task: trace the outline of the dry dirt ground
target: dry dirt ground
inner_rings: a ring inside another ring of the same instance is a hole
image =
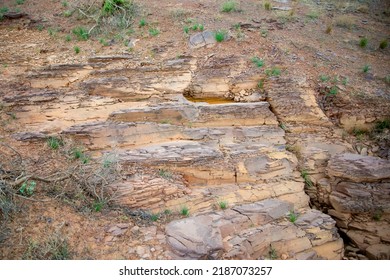
[[[383,43],[390,41],[390,1],[313,1],[309,0],[285,1],[270,1],[273,6],[292,8],[288,11],[268,10],[263,6],[269,1],[236,1],[236,10],[229,12],[221,12],[224,1],[199,0],[135,1],[136,6],[128,27],[124,29],[109,27],[98,31],[94,27],[88,40],[78,40],[72,30],[81,26],[89,30],[94,26],[95,20],[84,16],[80,11],[100,9],[102,1],[82,0],[24,0],[0,0],[3,18],[0,22],[0,99],[14,90],[28,89],[30,85],[22,78],[33,69],[53,64],[74,64],[86,62],[89,56],[128,54],[152,61],[189,55],[203,58],[213,54],[238,55],[263,58],[268,65],[280,68],[287,76],[304,75],[309,86],[316,89],[323,108],[336,124],[340,123],[341,112],[382,109],[384,118],[390,115],[389,107],[382,107],[390,98],[390,47]],[[162,219],[155,221],[150,215],[114,206],[100,208],[86,193],[68,183],[64,184],[56,181],[42,182],[37,180],[38,184],[33,196],[27,197],[16,195],[13,199],[16,208],[8,215],[6,205],[1,208],[0,259],[44,258],[99,259],[135,259],[139,258],[166,259],[163,230],[166,221],[181,217],[174,213],[165,213]],[[76,164],[69,155],[71,149],[66,145],[54,151],[46,142],[22,143],[14,140],[9,136],[14,132],[23,131],[23,123],[18,120],[18,113],[14,109],[1,106],[0,147],[5,157],[13,167],[22,169],[22,157],[25,173],[43,177],[64,170],[71,170]],[[222,30],[228,34],[228,39],[212,48],[191,49],[188,44],[189,35],[196,33],[191,28],[197,23],[202,24],[205,30]],[[347,131],[346,137],[356,141],[371,141],[364,133]],[[6,16],[9,11],[26,13],[20,18],[12,19]],[[367,46],[361,46],[363,38],[367,38]],[[153,36],[153,30],[158,30],[159,34]],[[140,23],[144,18],[146,25]]]

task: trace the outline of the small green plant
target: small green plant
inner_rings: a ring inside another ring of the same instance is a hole
[[[47,141],[48,146],[53,150],[57,150],[59,147],[63,145],[63,141],[60,139],[56,137],[52,136],[48,138]]]
[[[150,219],[154,222],[158,221],[159,217],[160,219],[160,214],[156,213],[152,213],[150,216]]]
[[[204,25],[203,24],[199,24],[198,27],[198,28],[200,31],[204,31]]]
[[[262,89],[260,90],[264,89],[264,79],[261,79],[257,84],[257,88]]]
[[[345,86],[347,86],[348,82],[349,82],[349,78],[347,77],[346,77],[342,80],[342,84]]]
[[[278,259],[278,257],[276,249],[271,246],[273,245],[270,245],[270,248],[268,254],[269,254],[269,258],[272,260],[274,260]]]
[[[260,67],[264,66],[264,60],[261,59],[257,57],[253,57],[251,60],[258,68],[262,68]]]
[[[70,42],[71,40],[71,36],[70,35],[66,35],[65,38],[65,39],[66,42]]]
[[[76,46],[74,46],[74,52],[77,54],[81,53],[80,52],[80,47]]]
[[[145,18],[142,18],[139,22],[139,27],[143,27],[147,25],[147,22]]]
[[[102,44],[104,46],[108,46],[109,44],[104,38],[100,38],[99,40],[100,44]]]
[[[156,36],[160,34],[160,33],[159,29],[155,28],[150,28],[149,30],[149,34],[152,36]]]
[[[298,217],[298,214],[293,211],[290,211],[288,215],[288,217],[290,221],[290,222],[295,223]]]
[[[19,5],[20,5],[24,4],[25,0],[16,0],[16,4]]]
[[[72,33],[76,36],[77,40],[81,41],[83,40],[85,41],[89,39],[89,34],[87,30],[83,27],[77,27],[72,30]]]
[[[319,79],[320,79],[321,82],[325,82],[329,81],[330,77],[326,75],[320,75]]]
[[[354,128],[352,131],[353,135],[357,138],[357,140],[361,141],[367,136],[368,132],[367,130],[359,128]]]
[[[227,13],[228,13],[236,11],[236,7],[237,3],[234,1],[227,1],[222,4],[221,11]]]
[[[314,185],[310,177],[308,172],[306,171],[308,170],[302,170],[301,173],[302,178],[303,178],[306,185],[307,186],[310,188],[314,186]]]
[[[281,72],[281,70],[279,68],[275,67],[271,68],[273,69],[267,69],[265,70],[265,74],[268,76],[280,76]]]
[[[188,26],[185,26],[183,29],[186,34],[188,34],[190,29]]]
[[[71,10],[67,10],[63,12],[63,16],[65,17],[69,17],[72,16],[73,12]]]
[[[218,204],[219,208],[223,210],[227,209],[228,207],[228,202],[226,201],[219,201]]]
[[[338,91],[338,90],[337,86],[332,86],[334,87],[330,87],[332,88],[330,89],[328,94],[326,95],[330,96],[334,96],[337,95]]]
[[[164,211],[164,215],[171,215],[172,213],[173,212],[169,209],[165,209]]]
[[[190,213],[189,210],[189,208],[188,207],[184,205],[185,206],[182,206],[180,210],[180,214],[183,216],[188,217]]]
[[[389,129],[390,129],[390,120],[386,119],[382,121],[378,121],[375,126],[374,128],[374,132],[378,133],[382,133],[384,130]]]
[[[319,15],[317,11],[311,11],[307,14],[306,15],[309,19],[314,20],[318,19]]]
[[[373,219],[376,221],[380,221],[382,219],[383,211],[380,209],[376,210],[373,214]]]
[[[217,42],[221,42],[224,41],[226,36],[226,32],[222,30],[219,30],[215,32],[215,38]]]
[[[264,3],[264,6],[265,10],[269,11],[269,9],[270,11],[272,7],[270,1],[269,3],[268,1]]]
[[[365,66],[364,64],[362,71],[363,69],[363,73],[368,73],[369,72],[371,68],[370,65],[366,64]]]
[[[379,47],[380,49],[384,49],[387,48],[388,44],[388,42],[385,38],[385,40],[383,40],[380,42]]]
[[[41,24],[40,23],[37,27],[38,31],[42,31],[44,28],[45,27]]]
[[[62,4],[63,7],[68,7],[68,2],[67,1],[63,1]]]
[[[359,43],[359,45],[361,48],[365,48],[366,47],[368,43],[368,39],[366,38],[362,38]]]
[[[280,123],[279,127],[284,130],[284,131],[289,132],[289,130],[285,124],[284,123]]]
[[[82,150],[83,149],[78,148],[74,148],[71,153],[73,158],[75,159],[79,159],[83,157],[84,155],[84,154]]]
[[[160,169],[158,175],[159,173],[159,176],[165,179],[169,179],[172,178],[173,175],[172,174],[170,171],[164,169]]]
[[[51,36],[55,36],[57,34],[57,30],[54,28],[48,28],[48,34]]]
[[[74,148],[73,150],[72,148],[71,154],[74,160],[79,159],[83,164],[87,164],[89,161],[90,160],[88,156],[86,155],[85,154],[82,148]]]
[[[4,16],[4,14],[8,12],[9,10],[9,8],[7,7],[1,7],[0,10],[0,21],[3,20]]]
[[[268,30],[261,30],[261,35],[264,39],[265,38],[268,36]]]
[[[106,203],[105,202],[101,200],[98,200],[94,202],[92,206],[92,209],[96,212],[100,212],[104,207]]]
[[[36,182],[34,181],[25,181],[21,186],[19,190],[19,193],[24,196],[32,196],[35,190],[36,186]]]
[[[384,77],[384,82],[390,85],[390,75],[388,75]]]

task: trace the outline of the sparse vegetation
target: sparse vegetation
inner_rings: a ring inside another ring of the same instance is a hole
[[[183,216],[188,217],[190,213],[189,210],[189,208],[188,207],[184,205],[184,207],[183,205],[180,209],[180,214]]]
[[[382,219],[383,211],[384,210],[379,209],[375,211],[374,212],[372,218],[376,221],[380,221]]]
[[[219,30],[215,32],[215,38],[217,42],[221,42],[224,41],[226,36],[226,32],[222,30]]]
[[[314,20],[318,19],[319,15],[317,11],[311,10],[313,11],[311,11],[307,14],[306,15],[309,19]]]
[[[147,25],[147,22],[145,18],[142,18],[139,22],[139,27],[143,27]]]
[[[270,69],[266,69],[265,72],[265,74],[268,76],[280,76],[281,74],[281,70],[279,68],[275,67],[274,67]]]
[[[25,181],[21,186],[19,189],[19,193],[24,196],[32,196],[35,190],[36,184],[36,182],[34,181]]]
[[[158,173],[160,177],[165,178],[163,179],[168,179],[172,178],[173,174],[169,171],[164,169],[160,169]]]
[[[159,220],[160,216],[157,212],[157,215],[156,213],[152,213],[150,217],[153,222],[155,222]]]
[[[366,47],[368,43],[368,39],[366,38],[362,38],[359,43],[359,45],[361,48],[365,48]]]
[[[271,246],[273,245],[270,245],[270,248],[268,253],[269,255],[269,259],[274,260],[278,259],[278,255],[276,249]]]
[[[298,217],[298,214],[294,212],[296,211],[290,211],[288,215],[289,221],[293,223],[295,223]]]
[[[30,240],[27,248],[23,256],[23,259],[32,260],[66,260],[71,258],[71,251],[70,253],[68,242],[66,238],[62,237],[58,234],[53,234],[42,243],[37,241]]]
[[[17,5],[21,5],[25,3],[25,0],[16,0],[16,3]]]
[[[304,180],[306,186],[310,188],[312,188],[314,185],[310,177],[308,172],[306,171],[308,170],[302,170],[301,173],[301,175]]]
[[[149,34],[152,36],[156,36],[160,34],[160,33],[159,29],[155,28],[150,28],[149,30]]]
[[[222,4],[221,11],[227,13],[233,12],[236,11],[237,7],[236,9],[237,3],[234,1],[227,1]]]
[[[349,15],[342,15],[337,17],[336,17],[334,21],[335,21],[336,26],[344,28],[351,29],[355,26],[355,21],[353,17]]]
[[[330,24],[328,24],[326,29],[325,32],[327,34],[331,34],[332,30],[333,30],[333,26]]]
[[[80,47],[76,46],[74,46],[74,52],[77,54],[81,53],[80,52]]]
[[[89,34],[87,30],[85,29],[87,28],[81,27],[77,27],[72,30],[72,33],[76,36],[77,40],[81,41],[83,40],[85,41],[89,39]]]
[[[263,79],[259,80],[259,82],[257,84],[257,88],[263,90],[264,88],[264,79]]]
[[[272,6],[271,8],[271,3],[267,1],[264,3],[264,6],[265,10],[269,11],[270,9],[271,11]]]
[[[326,75],[320,75],[319,79],[320,79],[321,82],[326,82],[330,80],[330,77]]]
[[[69,17],[72,16],[73,12],[71,10],[67,10],[63,12],[63,16],[65,17]]]
[[[388,44],[388,42],[385,38],[385,40],[383,40],[380,42],[379,47],[380,49],[384,49],[387,48]]]
[[[260,67],[264,66],[264,60],[261,59],[257,57],[253,57],[251,60],[257,67],[262,68]]]
[[[370,65],[366,64],[367,65],[364,65],[362,69],[363,73],[368,73],[369,72],[371,68]]]
[[[226,201],[219,201],[218,204],[219,208],[223,210],[227,209],[228,207],[228,202]]]
[[[47,143],[50,148],[54,150],[56,150],[61,146],[63,145],[63,141],[59,138],[52,136],[47,139]]]
[[[329,96],[333,96],[337,95],[338,91],[338,90],[337,86],[332,86],[329,91],[327,95]]]
[[[65,39],[66,42],[70,42],[71,40],[71,36],[70,35],[66,35],[65,38]]]

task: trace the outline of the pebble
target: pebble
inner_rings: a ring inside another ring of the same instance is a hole
[[[131,228],[131,233],[135,234],[138,233],[140,228],[137,226],[135,226]]]

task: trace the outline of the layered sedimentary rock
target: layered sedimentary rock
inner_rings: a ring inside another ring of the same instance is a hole
[[[256,203],[233,207],[232,209],[194,217],[172,222],[166,226],[166,230],[168,238],[168,243],[172,248],[175,258],[194,258],[215,259],[219,258],[230,259],[246,259],[275,258],[282,256],[286,259],[340,259],[342,255],[343,243],[334,227],[334,221],[328,216],[318,211],[305,209],[294,223],[288,220],[287,215],[295,205],[276,199],[267,199]]]
[[[390,259],[389,243],[390,239],[390,206],[389,202],[390,198],[390,162],[376,157],[356,155],[347,153],[334,156],[329,162],[328,167],[328,173],[330,180],[331,192],[329,198],[330,204],[333,209],[329,212],[336,220],[338,225],[359,249],[372,259]]]
[[[205,58],[184,57],[157,62],[143,61],[132,56],[92,57],[87,64],[51,66],[29,74],[34,89],[28,92],[16,93],[5,100],[10,106],[18,103],[21,128],[13,134],[14,138],[23,141],[40,141],[51,135],[69,138],[83,146],[96,157],[115,152],[117,161],[123,168],[122,176],[108,186],[112,201],[129,209],[156,213],[168,209],[175,212],[186,206],[194,217],[173,222],[166,227],[168,245],[166,251],[172,251],[172,258],[210,258],[255,259],[267,257],[306,259],[320,258],[341,259],[343,244],[330,217],[315,210],[309,210],[309,198],[304,191],[304,182],[300,175],[297,156],[287,149],[283,118],[296,124],[306,120],[325,126],[329,125],[312,103],[311,96],[292,95],[288,100],[293,105],[304,100],[304,107],[291,110],[281,91],[267,102],[264,93],[257,88],[258,80],[265,75],[259,70],[250,66],[251,62],[247,58],[210,56]],[[326,150],[329,146],[335,151],[344,150],[337,144],[323,144],[311,138],[319,129],[307,129],[311,152],[317,156],[310,166],[314,169],[324,165],[330,155]],[[200,98],[224,100],[223,104],[190,102],[183,97],[191,96],[193,101]],[[221,201],[225,202],[229,209],[225,211],[215,211]],[[298,219],[291,223],[288,213],[298,214]]]

